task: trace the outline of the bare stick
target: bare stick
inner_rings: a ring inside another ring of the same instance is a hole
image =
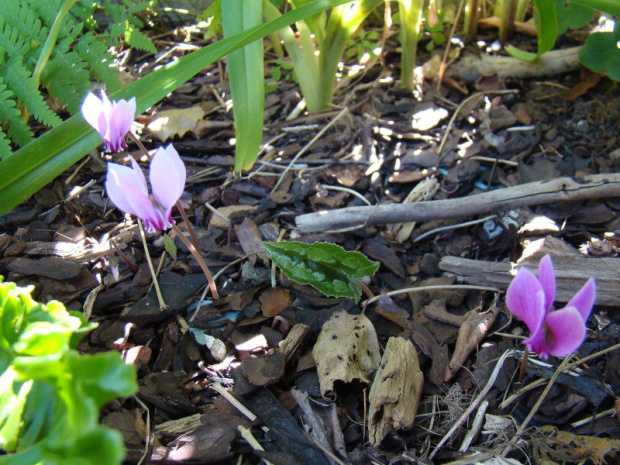
[[[141,237],[145,250],[145,254],[149,268],[153,278],[153,283],[155,286],[156,292],[160,307],[160,311],[165,311],[168,307],[165,303],[158,283],[157,276],[150,255],[147,242],[145,233],[143,228],[142,221],[138,218],[138,223],[140,231]]]
[[[406,204],[386,204],[369,207],[365,206],[351,207],[301,215],[296,218],[297,227],[303,232],[314,232],[377,224],[398,223],[413,221],[425,221],[472,216],[499,210],[550,203],[620,196],[620,173],[612,173],[585,176],[578,180],[567,177],[558,178],[548,181],[538,181],[474,195],[462,198],[428,201]]]
[[[176,233],[198,262],[206,277],[213,296],[215,299],[219,298],[219,295],[217,291],[215,282],[211,273],[206,263],[200,253],[183,233],[177,225],[173,223],[172,230]]]

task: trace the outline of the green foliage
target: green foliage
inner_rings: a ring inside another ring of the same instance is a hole
[[[347,42],[348,48],[345,55],[350,58],[356,56],[358,62],[367,52],[371,59],[376,57],[374,50],[378,47],[379,33],[376,31],[367,32],[363,29],[358,32],[356,39],[350,38]]]
[[[48,95],[52,97],[71,113],[77,112],[85,95],[91,88],[91,78],[105,84],[110,92],[121,87],[117,71],[111,67],[114,57],[107,52],[110,46],[125,44],[138,49],[155,52],[155,47],[147,36],[139,31],[145,25],[137,14],[147,8],[151,2],[135,2],[131,0],[108,0],[98,3],[86,0],[20,0],[0,0],[0,122],[2,126],[0,133],[0,157],[6,158],[11,155],[10,141],[18,146],[24,146],[34,138],[28,124],[31,116],[45,126],[54,127],[61,123],[61,119],[50,107]],[[105,14],[109,21],[106,28],[100,27],[96,19]],[[93,33],[96,28],[100,33]]]
[[[269,257],[285,274],[288,278],[297,283],[311,285],[327,296],[346,297],[351,298],[357,301],[361,296],[361,287],[352,280],[374,275],[379,267],[379,263],[368,260],[362,253],[351,251],[346,251],[338,245],[329,243],[320,243],[308,244],[297,242],[264,242],[263,244]]]
[[[21,288],[12,283],[5,283],[0,279],[0,436],[0,449],[9,455],[0,456],[0,464],[80,463],[113,465],[121,463],[124,453],[121,434],[98,424],[99,409],[112,399],[129,396],[138,390],[134,368],[124,364],[118,353],[112,352],[81,356],[75,349],[82,336],[96,326],[78,312],[68,312],[60,302],[53,301],[44,306],[31,298],[31,288]]]
[[[33,141],[8,158],[0,161],[0,216],[26,199],[84,156],[101,144],[101,138],[83,119],[80,115],[75,115]],[[274,21],[221,40],[191,53],[147,75],[109,95],[112,100],[136,98],[138,113],[155,104],[206,67],[232,51],[246,44],[261,38],[295,22],[347,1],[348,0],[316,0],[304,6],[287,13]]]
[[[564,0],[534,0],[534,6],[536,14],[535,21],[538,33],[538,49],[536,53],[527,52],[510,45],[505,47],[506,51],[512,55],[525,61],[533,61],[538,58],[541,54],[546,52],[552,49],[557,38],[559,29],[558,10],[558,2],[564,4]]]
[[[583,64],[590,69],[596,72],[606,72],[610,78],[616,81],[620,81],[620,50],[617,44],[620,43],[620,21],[616,21],[614,31],[610,32],[600,32],[592,34],[587,38],[583,48],[580,51],[580,59]]]
[[[442,11],[438,11],[437,16],[438,22],[434,25],[429,24],[428,18],[430,11],[426,10],[424,13],[424,20],[425,31],[431,39],[426,45],[425,47],[428,52],[433,51],[436,46],[443,46],[447,40],[445,35],[443,33],[443,23],[445,19],[445,13]]]
[[[593,18],[596,9],[611,15],[620,15],[620,3],[616,0],[572,0],[568,3],[564,0],[534,0],[536,16],[536,25],[538,33],[538,53],[531,53],[523,51],[511,46],[506,46],[506,51],[516,57],[528,61],[533,61],[543,53],[552,49],[559,34],[563,34],[569,28],[576,29],[584,26]],[[620,38],[620,30],[617,22],[613,32],[598,32],[589,36],[579,54],[580,61],[587,67],[596,72],[607,72],[609,77],[614,80],[620,81],[620,50],[618,46]]]
[[[262,135],[264,115],[264,76],[263,41],[256,41],[226,56],[233,107],[236,138],[235,151],[235,165],[234,169],[238,172],[251,169],[258,157]],[[226,0],[221,6],[223,32],[225,37],[262,24],[262,1]]]

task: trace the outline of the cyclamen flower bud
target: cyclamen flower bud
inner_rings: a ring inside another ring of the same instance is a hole
[[[117,164],[109,163],[105,186],[109,197],[116,207],[141,219],[145,224],[146,230],[150,232],[168,230],[174,222],[171,215],[172,209],[183,193],[186,179],[186,168],[174,147],[170,143],[167,147],[158,149],[152,159],[150,165],[149,178],[152,192],[149,196],[149,191],[145,177],[137,162],[131,157],[132,168]]]
[[[100,135],[104,142],[104,146],[106,151],[116,152],[126,148],[125,137],[130,128],[135,117],[136,107],[135,97],[128,101],[124,100],[110,101],[104,91],[102,91],[102,99],[100,99],[92,93],[88,94],[81,107],[81,111],[84,118]]]

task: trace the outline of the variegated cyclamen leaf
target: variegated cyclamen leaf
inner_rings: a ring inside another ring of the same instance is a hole
[[[264,246],[270,259],[282,270],[289,279],[300,284],[309,284],[327,296],[348,297],[357,301],[361,296],[361,288],[354,280],[373,275],[379,267],[379,263],[371,261],[359,252],[347,251],[337,245],[329,243],[320,243],[308,244],[297,242],[263,242]]]

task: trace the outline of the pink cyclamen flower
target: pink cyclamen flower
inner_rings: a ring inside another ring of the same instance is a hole
[[[171,214],[172,208],[179,199],[183,192],[186,179],[186,170],[182,160],[173,146],[170,143],[167,147],[158,149],[152,159],[150,165],[149,179],[152,190],[150,195],[145,177],[137,162],[131,157],[132,168],[117,164],[109,163],[105,186],[109,197],[116,207],[141,219],[145,224],[147,231],[151,232],[167,230],[174,223]]]
[[[563,309],[553,310],[556,288],[555,275],[550,255],[545,255],[539,263],[538,278],[527,269],[521,268],[509,286],[506,295],[506,305],[510,311],[524,321],[530,331],[530,338],[524,341],[530,351],[536,352],[543,360],[550,356],[565,356],[576,350],[584,341],[586,333],[586,322],[592,310],[595,300],[596,288],[594,279],[590,278],[585,284],[570,300]]]
[[[126,147],[125,137],[130,128],[135,117],[136,107],[135,97],[128,101],[124,100],[110,101],[104,91],[102,91],[102,99],[100,99],[92,93],[88,94],[82,105],[81,110],[84,119],[99,133],[103,140],[106,151],[116,152]]]

